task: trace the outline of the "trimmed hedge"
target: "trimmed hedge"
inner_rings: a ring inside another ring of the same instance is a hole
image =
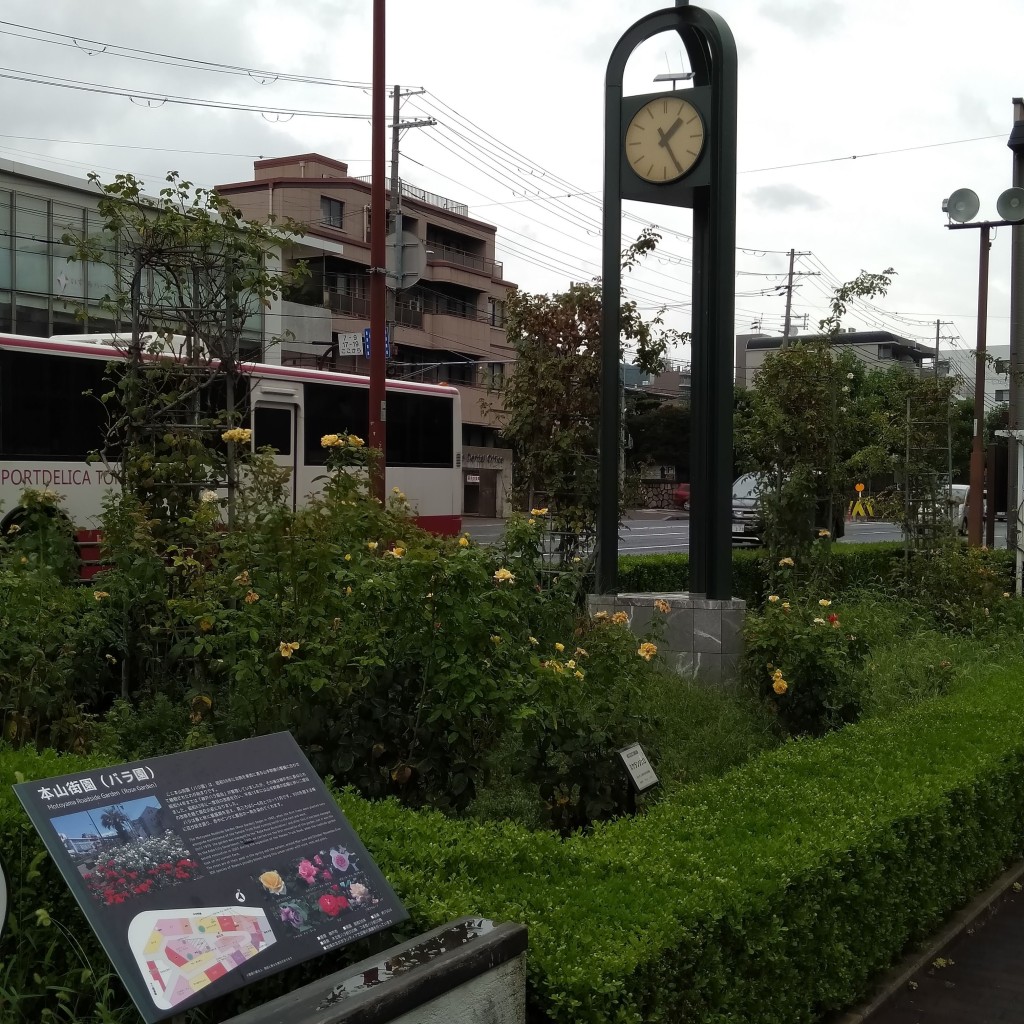
[[[834,594],[856,588],[875,587],[888,583],[903,572],[905,561],[905,549],[902,541],[832,545],[829,567]],[[620,557],[618,591],[623,592],[686,592],[689,584],[689,557],[685,554],[628,555]],[[737,549],[732,552],[732,578],[734,595],[752,603],[761,604],[769,591],[770,581],[776,567],[761,549]],[[992,549],[985,556],[1008,586],[1013,582],[1014,552],[1003,549]]]
[[[798,1024],[850,1005],[865,993],[872,977],[1024,852],[1024,708],[1019,700],[1019,670],[995,665],[963,691],[922,703],[893,718],[870,720],[819,740],[791,742],[712,782],[684,788],[638,819],[622,819],[565,841],[510,825],[485,826],[340,794],[341,804],[422,930],[467,913],[528,923],[531,1020],[625,1024],[697,1020],[711,1024]],[[40,848],[7,786],[0,793],[0,844],[10,870],[19,871]],[[16,767],[31,778],[66,771],[83,761],[0,751],[0,777],[9,782]],[[44,906],[61,900],[51,884],[32,891]],[[86,926],[62,901],[65,924],[81,936]],[[26,906],[18,911],[22,929],[38,931]]]

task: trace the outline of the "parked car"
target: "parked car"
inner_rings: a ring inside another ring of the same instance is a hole
[[[757,474],[747,474],[738,478],[733,485],[732,506],[732,542],[734,546],[750,545],[759,546],[763,545],[764,522],[759,493],[760,486]],[[831,522],[827,527],[834,539],[839,540],[845,533],[845,523],[844,510],[838,503],[834,503],[831,512]],[[828,500],[819,501],[814,529],[815,536],[829,519]]]
[[[673,493],[673,502],[676,507],[682,510],[689,510],[690,498],[690,484],[687,482],[680,482],[676,487]]]
[[[948,500],[950,520],[957,525],[961,532],[966,532],[966,505],[969,488],[967,484],[952,484],[949,489]]]
[[[740,477],[734,482],[732,496],[732,542],[734,546],[761,546],[763,542],[764,524],[759,495],[759,484],[756,474],[747,474]]]
[[[958,512],[959,528],[960,534],[966,536],[968,532],[968,520],[971,497],[969,486],[964,486],[963,504],[959,506]],[[987,489],[982,492],[983,496],[982,508],[983,524],[983,534],[984,532],[985,517],[988,511],[988,493]],[[1002,518],[997,514],[997,519]]]

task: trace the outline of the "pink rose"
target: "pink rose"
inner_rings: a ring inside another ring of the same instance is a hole
[[[316,880],[317,870],[309,860],[305,859],[300,862],[298,869],[298,874],[307,884],[311,884]]]
[[[348,853],[344,849],[338,848],[332,848],[330,854],[332,863],[336,869],[343,872],[348,870],[350,863]]]

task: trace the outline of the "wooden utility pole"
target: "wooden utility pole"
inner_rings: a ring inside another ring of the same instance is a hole
[[[370,307],[369,446],[376,451],[375,467],[371,475],[370,493],[384,503],[386,492],[386,370],[385,345],[387,288],[386,283],[386,236],[387,232],[385,162],[385,0],[373,0],[372,84]]]

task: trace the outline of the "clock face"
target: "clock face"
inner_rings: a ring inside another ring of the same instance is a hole
[[[704,126],[700,114],[691,103],[674,95],[667,95],[647,102],[632,118],[625,134],[625,152],[628,163],[640,178],[653,183],[667,183],[677,180],[690,171],[699,158],[704,142]]]

